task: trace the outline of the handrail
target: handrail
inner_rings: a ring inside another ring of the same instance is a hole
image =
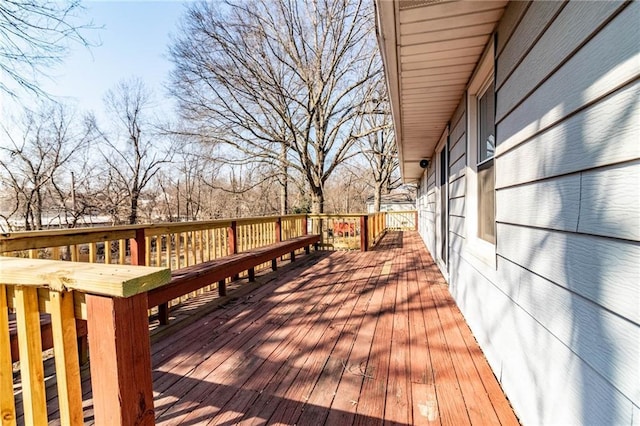
[[[93,264],[35,259],[0,257],[0,278],[3,284],[47,288],[60,292],[74,290],[86,293],[112,297],[128,297],[143,293],[167,283],[170,279],[171,274],[168,268],[137,266]]]

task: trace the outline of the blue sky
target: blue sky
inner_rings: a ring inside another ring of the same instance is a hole
[[[51,79],[41,78],[41,87],[57,99],[75,105],[79,111],[94,111],[99,118],[103,117],[103,98],[106,91],[114,87],[122,78],[141,77],[154,94],[155,104],[166,110],[168,98],[165,90],[171,65],[167,57],[170,34],[176,34],[181,16],[185,9],[185,2],[177,1],[138,1],[83,1],[85,9],[83,20],[92,22],[98,28],[84,33],[88,40],[97,45],[88,49],[79,45],[74,45],[63,63],[50,71]]]

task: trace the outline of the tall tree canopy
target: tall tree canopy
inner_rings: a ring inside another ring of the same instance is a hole
[[[80,0],[1,0],[0,5],[0,93],[16,95],[16,88],[21,87],[37,94],[43,93],[38,84],[39,77],[46,73],[46,68],[60,62],[68,52],[69,42],[78,42],[84,45],[89,45],[82,33],[83,29],[91,28],[91,24],[78,24],[78,15],[81,7]]]
[[[362,0],[255,0],[223,5],[203,2],[190,5],[183,21],[181,32],[175,39],[170,49],[170,55],[175,65],[172,77],[172,92],[178,101],[182,116],[191,124],[189,131],[210,143],[223,143],[227,148],[224,155],[229,162],[265,162],[277,166],[286,186],[286,177],[291,169],[304,178],[311,192],[313,212],[322,212],[324,208],[324,188],[327,180],[339,165],[354,154],[353,145],[359,134],[358,117],[363,114],[368,99],[367,82],[381,74],[381,63],[376,49],[371,2]]]

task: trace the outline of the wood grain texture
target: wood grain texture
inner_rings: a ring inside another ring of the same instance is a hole
[[[279,269],[279,273],[256,278],[263,283],[222,309],[210,310],[181,325],[174,323],[174,329],[155,341],[152,350],[156,415],[158,424],[275,424],[279,421],[288,424],[381,424],[400,419],[405,424],[457,424],[501,411],[508,403],[469,331],[443,285],[444,280],[415,232],[389,232],[374,251],[317,253]],[[465,397],[461,389],[484,389],[482,398]],[[503,425],[518,424],[512,411],[499,418]],[[94,412],[90,407],[91,392],[87,388],[85,417],[90,418]],[[386,383],[382,399],[375,398],[382,383]],[[380,407],[383,414],[379,417],[367,414]],[[384,315],[389,328],[381,327],[380,320]],[[454,363],[453,357],[463,357],[466,362]],[[388,261],[393,263],[387,274],[383,274]],[[448,337],[453,328],[457,329],[456,337]],[[462,385],[458,378],[472,379]],[[406,394],[406,413],[402,404]],[[386,382],[383,375],[394,380]],[[392,355],[391,344],[397,349]],[[370,396],[365,389],[374,390]]]
[[[632,2],[551,76],[533,93],[498,124],[497,137],[498,148],[497,155],[557,123],[586,105],[597,100],[632,81],[640,75],[637,46],[640,42],[640,30],[636,24],[640,18],[640,3]],[[508,97],[512,95],[506,91],[499,91],[499,96]],[[497,66],[498,70],[503,67],[499,57]],[[627,105],[627,109],[634,109],[632,104]]]
[[[636,161],[612,167],[582,173],[582,184],[580,202],[580,220],[577,228],[579,232],[637,241],[640,241],[640,162]]]
[[[566,3],[561,1],[545,2],[534,2],[533,1],[527,9],[522,20],[527,25],[518,25],[514,30],[508,42],[498,57],[499,65],[496,69],[496,88],[500,87],[502,83],[505,79],[530,50],[537,40],[545,31],[548,25],[553,21],[555,16],[562,10]]]
[[[80,425],[84,423],[82,409],[82,397],[80,377],[80,367],[78,357],[78,349],[76,329],[76,321],[74,315],[73,293],[69,292],[62,293],[51,291],[50,295],[51,303],[51,320],[56,369],[56,379],[58,391],[58,401],[61,423],[67,425]]]
[[[69,262],[35,259],[27,259],[0,257],[0,265],[5,283],[18,285],[48,287],[57,290],[74,290],[117,297],[125,297],[144,292],[164,284],[169,281],[170,275],[169,269],[152,267],[117,265],[92,264],[76,262]]]
[[[640,125],[640,82],[636,82],[605,98],[601,101],[574,115],[504,154],[497,157],[496,178],[496,188],[501,188],[592,168],[599,167],[640,158]],[[603,141],[615,141],[615,143],[603,143]]]
[[[15,289],[15,302],[19,349],[21,357],[20,369],[23,392],[24,415],[25,423],[31,425],[47,425],[47,413],[43,362],[40,329],[40,316],[38,308],[38,302],[37,289],[33,288],[20,286]]]
[[[609,1],[605,2],[570,2],[561,11],[551,25],[544,33],[522,61],[508,78],[498,88],[498,92],[503,91],[510,95],[497,97],[496,112],[496,121],[500,121],[509,111],[530,93],[556,69],[563,61],[572,56],[575,50],[618,10],[624,5],[624,1]],[[541,4],[534,2],[531,8],[541,8]],[[571,31],[566,30],[571,27]]]
[[[57,247],[61,246],[130,238],[134,236],[135,230],[135,226],[125,226],[121,227],[108,227],[84,229],[80,228],[76,229],[33,231],[16,232],[7,234],[0,235],[0,252],[8,252],[16,250],[23,250],[39,248]]]
[[[145,293],[124,299],[91,295],[87,295],[88,323],[92,390],[96,425],[154,425],[154,410],[151,371],[151,361],[147,313],[147,299]]]
[[[8,317],[9,313],[6,288],[5,284],[0,284],[0,421],[2,426],[11,426],[16,424],[16,416],[15,401],[13,391],[13,382],[11,348],[9,329],[9,321]]]
[[[640,256],[640,246],[636,243],[578,234],[574,234],[505,224],[497,224],[498,239],[497,252],[501,256],[565,288],[570,290],[607,309],[635,323],[640,323],[640,312],[637,307],[640,296],[640,288],[635,284],[640,281],[640,272],[637,261]]]

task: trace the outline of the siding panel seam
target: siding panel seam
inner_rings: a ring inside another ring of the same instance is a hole
[[[605,27],[629,6],[630,1],[622,6],[600,25],[573,50],[567,55],[563,59],[558,65],[549,71],[543,79],[528,92],[516,103],[508,110],[504,112],[500,118],[496,120],[496,126],[500,123],[512,112],[525,101],[552,76],[561,68]],[[529,50],[518,63],[503,80],[499,87],[495,88],[497,93],[503,86],[524,59],[529,54]],[[564,8],[566,3],[555,16],[551,22],[553,22],[558,15]],[[538,40],[537,38],[536,41],[532,46],[532,48]],[[548,30],[548,25],[544,31]]]
[[[592,106],[600,102],[606,98],[614,95],[618,92],[625,90],[629,86],[640,80],[640,75],[636,75],[612,88],[608,91],[600,96],[594,99],[555,121],[550,123],[546,126],[540,127],[537,131],[516,144],[503,151],[497,152],[494,158],[498,159],[522,145],[537,137],[541,134],[549,130],[572,117],[582,112]],[[505,115],[505,119],[509,116]],[[496,126],[500,124],[497,122]]]

